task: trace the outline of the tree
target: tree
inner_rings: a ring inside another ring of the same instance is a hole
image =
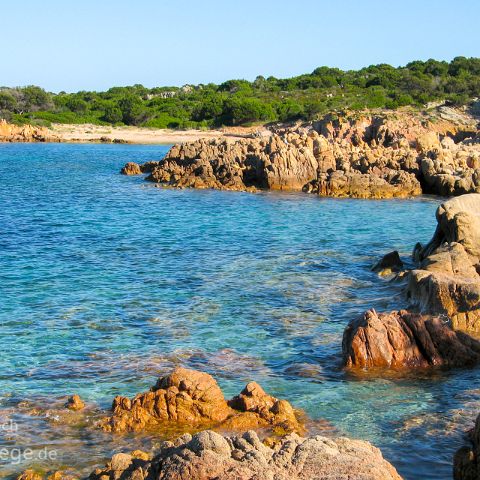
[[[259,100],[255,98],[251,98],[231,97],[224,102],[223,114],[222,115],[226,124],[236,125],[249,122],[264,120],[270,120],[275,117],[273,109],[271,105],[263,103]]]
[[[44,89],[36,86],[28,86],[19,89],[20,96],[23,109],[31,111],[46,110],[52,106],[52,102],[51,95],[47,93]]]
[[[123,120],[123,115],[122,111],[115,103],[111,102],[112,103],[106,104],[102,118],[105,122],[113,124],[119,123]]]
[[[65,106],[70,110],[73,112],[83,114],[81,113],[85,113],[88,109],[88,103],[84,100],[75,96],[72,96],[66,101]]]
[[[130,125],[135,125],[139,124],[144,113],[143,104],[139,97],[132,94],[127,94],[118,101],[118,106],[122,114],[122,119],[125,124]]]
[[[5,91],[0,91],[0,110],[4,110],[12,112],[16,110],[15,109],[17,105],[17,101],[9,92]]]

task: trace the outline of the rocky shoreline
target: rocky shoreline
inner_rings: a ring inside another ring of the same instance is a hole
[[[162,160],[141,165],[127,164],[121,172],[125,174],[149,173],[147,179],[157,184],[181,188],[210,188],[241,191],[276,190],[306,192],[324,196],[360,198],[404,198],[426,193],[447,196],[480,192],[480,136],[477,126],[464,131],[465,125],[429,121],[418,115],[404,113],[399,120],[394,114],[383,112],[376,115],[346,114],[336,117],[328,114],[323,120],[288,128],[273,128],[268,132],[252,138],[234,140],[227,138],[209,140],[205,139],[174,145]]]
[[[185,432],[175,440],[163,443],[153,456],[145,452],[117,453],[104,468],[97,469],[88,477],[93,480],[214,479],[270,478],[287,479],[334,478],[401,479],[393,466],[383,459],[381,452],[366,441],[308,435],[301,414],[288,402],[268,395],[256,382],[249,383],[239,395],[227,401],[214,378],[205,373],[179,368],[158,381],[150,390],[130,398],[119,396],[114,399],[110,414],[97,422],[96,428],[113,435],[152,429],[180,428]],[[396,133],[391,124],[380,123],[374,131],[370,120],[338,125],[334,122],[316,127],[328,136],[315,130],[275,133],[267,137],[241,140],[202,141],[172,147],[165,160],[138,165],[130,162],[123,169],[124,174],[150,173],[150,180],[176,187],[215,188],[253,191],[259,188],[298,190],[333,196],[358,196],[378,198],[409,196],[426,188],[438,188],[452,196],[477,190],[478,133],[472,139],[454,144],[429,133],[414,138],[408,148],[399,146],[414,134]],[[470,367],[480,363],[480,343],[475,337],[480,330],[480,193],[468,193],[443,202],[437,210],[437,229],[428,245],[416,245],[413,251],[414,269],[407,269],[396,251],[388,254],[375,266],[375,272],[394,276],[404,290],[406,309],[392,312],[368,311],[345,328],[342,345],[344,369],[382,376],[389,370],[403,370]],[[474,433],[472,447],[463,447],[455,457],[455,479],[477,479],[478,433]],[[74,476],[56,471],[47,477],[28,470],[18,478],[22,480],[73,480]],[[82,411],[83,401],[73,395],[65,408]],[[347,178],[346,183],[335,183],[339,176]],[[364,139],[367,131],[372,132],[368,142]]]
[[[52,124],[50,128],[30,125],[15,125],[0,119],[0,143],[30,143],[35,142],[46,143],[101,143],[153,145],[167,145],[204,139],[212,139],[224,137],[235,138],[244,138],[259,130],[259,127],[227,127],[215,130],[177,130],[140,127],[85,124]]]
[[[209,374],[177,367],[171,374],[159,379],[150,391],[138,394],[132,399],[118,395],[113,401],[111,414],[97,421],[94,427],[112,435],[154,429],[179,431],[178,440],[164,442],[155,456],[137,451],[130,454],[117,453],[105,467],[96,469],[89,478],[94,480],[121,479],[128,480],[171,479],[260,478],[299,479],[320,478],[328,474],[340,479],[354,478],[377,479],[400,479],[396,469],[383,459],[379,450],[364,441],[317,436],[305,437],[304,417],[289,402],[269,396],[256,382],[249,383],[241,393],[227,401],[216,382]],[[469,194],[446,201],[439,206],[437,212],[438,227],[431,241],[426,246],[416,245],[413,254],[415,267],[407,271],[397,252],[388,253],[374,268],[380,274],[386,272],[403,281],[406,302],[410,301],[409,310],[381,313],[371,310],[351,322],[345,329],[342,346],[344,367],[348,370],[360,370],[379,377],[392,370],[472,367],[480,362],[480,342],[469,334],[478,333],[477,304],[473,293],[480,289],[479,265],[480,237],[477,225],[480,209],[480,194]],[[469,480],[477,477],[478,434],[472,434],[473,447],[462,447],[455,457],[455,479]],[[59,471],[44,477],[32,471],[25,471],[18,480],[71,480],[77,478]],[[66,409],[81,411],[85,405],[79,397],[74,395],[65,404]],[[427,277],[429,288],[423,288]]]

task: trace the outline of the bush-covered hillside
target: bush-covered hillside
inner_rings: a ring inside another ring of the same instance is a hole
[[[257,122],[286,121],[298,119],[312,119],[327,112],[343,109],[386,108],[393,109],[403,106],[421,106],[431,101],[446,100],[458,105],[465,104],[475,97],[480,96],[480,58],[456,57],[451,63],[436,60],[414,61],[403,67],[395,68],[386,64],[375,65],[356,71],[344,71],[335,68],[319,67],[310,74],[284,79],[258,77],[252,82],[244,80],[230,80],[220,85],[210,84],[197,86],[146,88],[141,85],[126,87],[114,87],[105,92],[49,93],[36,86],[12,88],[0,87],[0,117],[15,123],[71,123],[120,124],[165,128],[213,127],[224,125],[237,125]]]

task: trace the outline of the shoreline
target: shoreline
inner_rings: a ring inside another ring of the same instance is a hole
[[[211,130],[201,130],[191,129],[187,130],[157,129],[153,128],[124,126],[120,127],[108,126],[101,126],[90,124],[73,125],[69,124],[53,124],[49,130],[53,137],[57,137],[61,143],[121,143],[141,145],[168,145],[195,141],[201,139],[217,139],[225,137],[240,138],[245,138],[260,130],[264,130],[264,127],[233,127]]]

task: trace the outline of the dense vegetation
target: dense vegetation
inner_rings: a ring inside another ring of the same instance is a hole
[[[244,80],[230,80],[220,85],[211,84],[205,85],[177,87],[146,88],[141,85],[126,87],[114,87],[105,92],[49,93],[38,87],[0,88],[0,117],[16,123],[88,123],[122,125],[137,125],[164,128],[210,127],[224,125],[238,125],[256,122],[285,121],[297,119],[312,119],[327,112],[343,109],[383,108],[394,109],[403,106],[421,106],[435,100],[445,100],[457,105],[464,105],[474,97],[480,96],[480,58],[457,57],[450,62],[432,60],[411,62],[404,67],[395,68],[386,64],[375,65],[356,71],[343,71],[337,68],[319,67],[310,74],[284,79],[258,77],[252,82]]]

